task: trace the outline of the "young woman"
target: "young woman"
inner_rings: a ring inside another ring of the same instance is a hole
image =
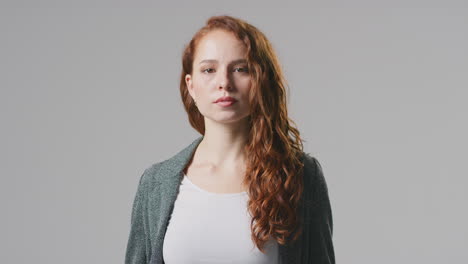
[[[286,84],[278,59],[265,35],[255,27],[240,19],[229,16],[215,16],[208,19],[206,25],[197,32],[183,52],[180,90],[183,103],[191,126],[202,135],[171,158],[154,164],[145,170],[140,179],[132,210],[131,228],[126,251],[125,264],[162,263],[170,264],[191,263],[269,263],[312,263],[316,264],[335,263],[334,249],[332,239],[333,226],[331,209],[326,182],[319,161],[303,151],[302,139],[287,114]]]

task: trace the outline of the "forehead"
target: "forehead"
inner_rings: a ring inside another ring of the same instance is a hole
[[[246,55],[247,50],[244,43],[238,39],[233,33],[222,30],[215,30],[208,33],[201,38],[197,46],[194,61],[197,62],[202,60],[211,59],[215,60],[234,59],[244,58],[247,54]]]

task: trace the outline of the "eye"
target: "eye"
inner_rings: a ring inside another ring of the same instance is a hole
[[[208,70],[214,70],[212,68],[208,68],[203,70],[202,71],[202,72],[206,72]]]
[[[239,68],[235,68],[235,70],[240,69],[242,73],[243,72],[248,72],[248,68],[246,67],[237,67]]]

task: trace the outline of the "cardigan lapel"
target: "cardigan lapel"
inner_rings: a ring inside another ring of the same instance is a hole
[[[163,264],[163,243],[168,224],[169,219],[172,213],[179,189],[180,184],[183,178],[183,170],[191,159],[197,147],[204,137],[205,136],[200,136],[189,145],[169,159],[161,163],[158,173],[159,188],[154,188],[151,195],[158,198],[154,200],[159,201],[159,210],[157,210],[160,215],[159,220],[154,225],[155,231],[152,235],[154,243],[154,250],[152,253],[150,264]]]

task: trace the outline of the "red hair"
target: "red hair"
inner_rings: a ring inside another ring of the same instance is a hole
[[[204,117],[199,111],[188,91],[185,80],[186,74],[192,74],[194,57],[197,45],[202,37],[212,30],[221,29],[232,33],[247,46],[247,63],[252,82],[249,97],[251,111],[248,117],[249,123],[248,139],[245,148],[246,154],[248,158],[244,183],[248,188],[249,197],[248,210],[252,218],[251,223],[251,239],[260,251],[264,252],[264,245],[271,236],[280,244],[284,245],[290,240],[296,240],[302,231],[301,220],[298,215],[298,209],[303,190],[303,143],[299,131],[295,127],[295,123],[287,115],[286,82],[278,59],[271,44],[262,32],[245,21],[231,16],[224,15],[211,17],[206,21],[206,25],[199,30],[184,48],[182,56],[182,69],[180,83],[180,94],[191,126],[204,136],[205,130]]]

